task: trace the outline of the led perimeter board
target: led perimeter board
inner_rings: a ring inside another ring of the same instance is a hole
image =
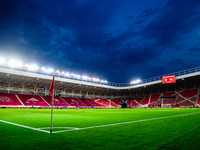
[[[162,79],[162,83],[165,84],[172,83],[176,83],[175,75],[172,75],[168,76],[163,76]]]

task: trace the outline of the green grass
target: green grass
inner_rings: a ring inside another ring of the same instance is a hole
[[[200,109],[183,109],[77,109],[58,109],[54,110],[53,125],[55,127],[68,127],[83,128],[104,125],[120,123],[141,120],[164,117],[166,118],[142,121],[101,127],[97,127],[81,130],[75,130],[64,132],[50,134],[0,122],[0,149],[105,149],[162,149],[199,149],[200,139]],[[2,120],[35,128],[50,127],[50,109],[0,109],[0,120]],[[57,128],[52,130],[56,131],[71,130],[69,129],[63,129]],[[176,116],[181,114],[188,114],[188,115]],[[166,117],[168,116],[173,116],[175,117]],[[49,129],[43,129],[47,131]]]

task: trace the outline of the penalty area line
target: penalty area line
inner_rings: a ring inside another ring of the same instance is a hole
[[[52,133],[57,133],[66,132],[78,130],[90,129],[94,128],[105,127],[119,125],[134,123],[148,121],[162,119],[174,117],[176,117],[188,115],[199,113],[200,113],[200,112],[193,112],[195,113],[190,113],[177,115],[162,117],[154,118],[139,120],[132,121],[119,123],[110,124],[104,125],[94,126],[81,128],[77,128],[70,130],[66,130],[56,131]]]
[[[43,132],[47,133],[51,133],[48,131],[42,130],[40,129],[27,126],[14,123],[2,120],[0,120],[0,122],[1,122],[13,125],[25,128],[34,130]]]

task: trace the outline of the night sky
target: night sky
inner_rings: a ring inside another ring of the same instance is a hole
[[[58,70],[76,74],[99,78],[110,82],[127,83],[135,79],[143,79],[200,66],[200,0],[5,0],[0,2],[0,56],[4,57],[8,60],[13,59],[21,60],[23,63],[36,64],[41,67],[49,67]]]

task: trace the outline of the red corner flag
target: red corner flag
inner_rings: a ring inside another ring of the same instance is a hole
[[[53,77],[49,91],[50,94],[52,95],[55,89],[54,76]]]

